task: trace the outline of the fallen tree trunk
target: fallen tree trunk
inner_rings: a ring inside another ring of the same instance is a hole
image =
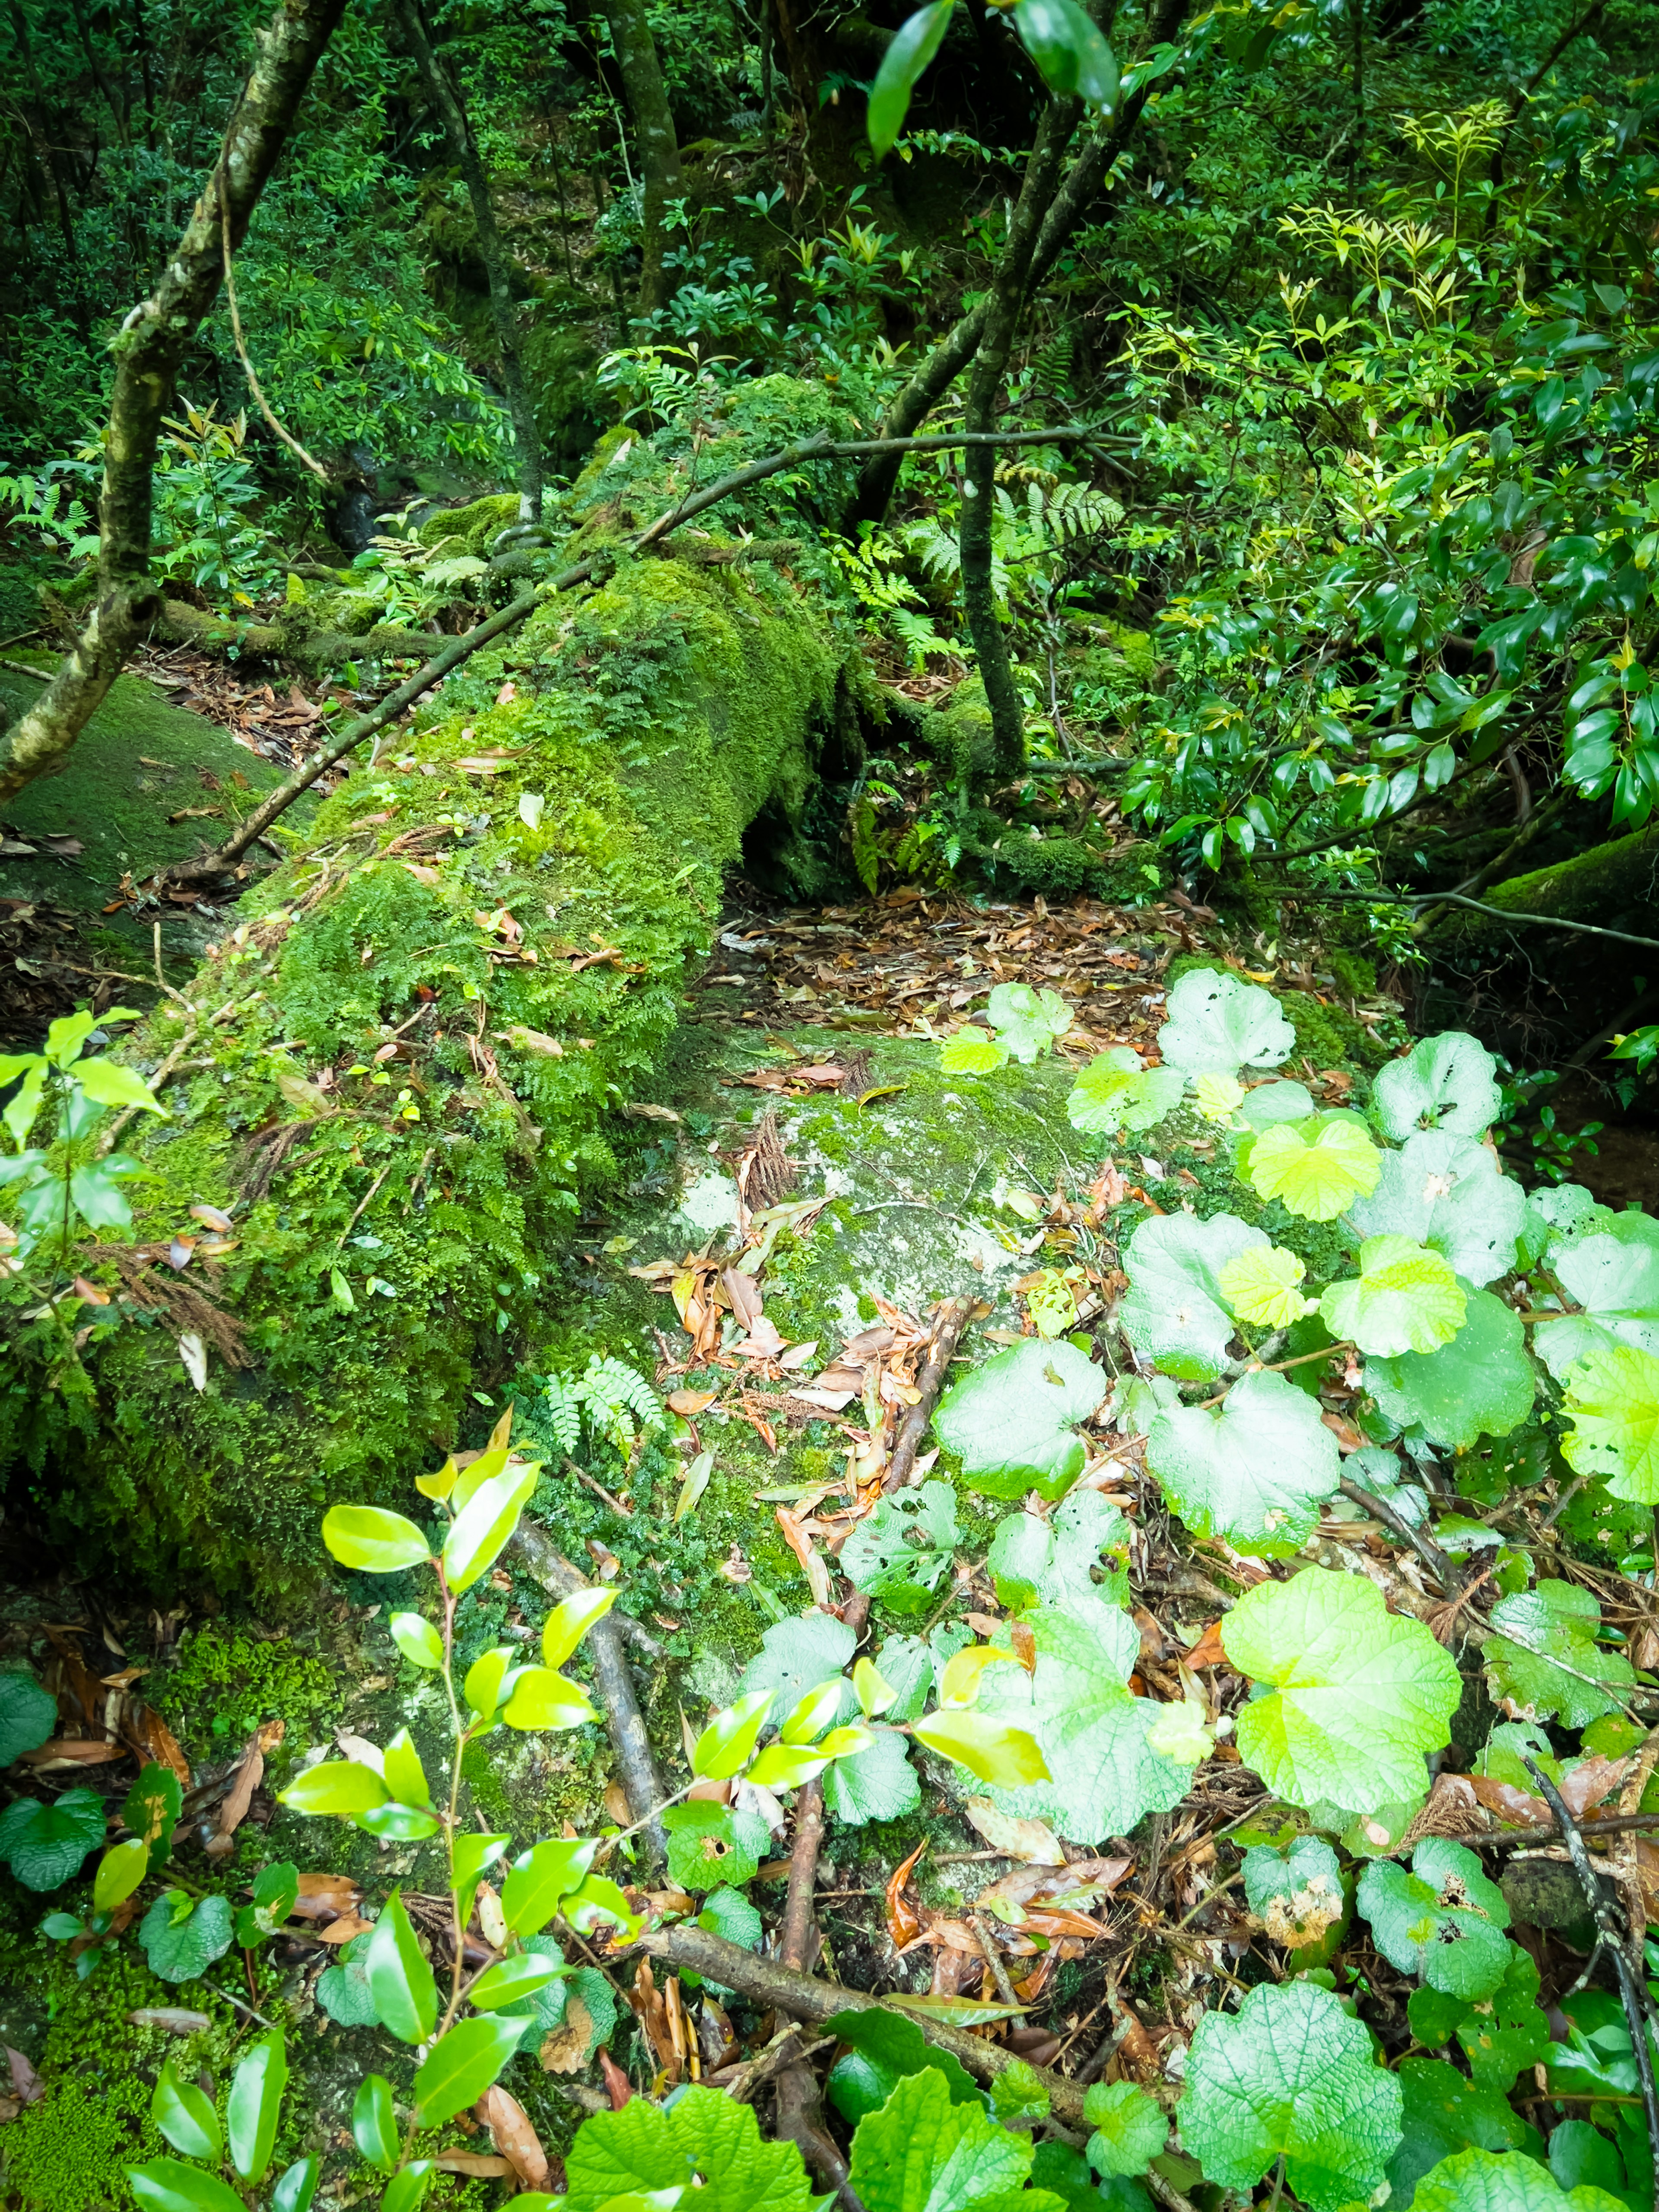
[[[178,600],[164,599],[157,627],[167,639],[208,652],[234,651],[282,659],[307,673],[320,677],[351,660],[416,657],[425,659],[447,641],[441,632],[411,629],[398,623],[377,623],[360,634],[322,626],[307,617],[302,605],[287,611],[274,622],[257,623],[218,616]]]
[[[587,1194],[617,1172],[607,1130],[622,1103],[644,1091],[678,1018],[680,988],[712,942],[724,873],[763,812],[785,842],[813,786],[823,747],[848,720],[842,654],[824,620],[828,582],[805,554],[799,581],[769,564],[689,567],[670,559],[625,560],[607,583],[552,599],[454,674],[375,769],[359,768],[316,814],[304,849],[253,889],[179,1002],[159,1006],[122,1055],[166,1080],[172,1120],[122,1133],[154,1177],[135,1187],[136,1245],[123,1271],[81,1257],[118,1303],[89,1309],[83,1371],[64,1362],[62,1336],[15,1277],[0,1285],[0,1457],[13,1516],[77,1559],[176,1593],[179,1578],[290,1595],[313,1585],[326,1565],[316,1534],[319,1505],[357,1498],[410,1509],[409,1479],[449,1444],[474,1382],[510,1372],[544,1304],[550,1264]],[[771,446],[780,404],[823,414],[821,386],[796,398],[769,380],[750,425],[737,402],[723,462]],[[234,1249],[174,1273],[165,1257],[199,1203],[232,1215]],[[649,512],[661,512],[684,484],[653,457],[654,474],[629,486]],[[207,1346],[206,1387],[193,1388],[178,1346],[188,1334]]]
[[[1489,885],[1480,894],[1484,907],[1609,927],[1625,923],[1639,930],[1650,929],[1659,899],[1659,823],[1607,842],[1550,866]],[[1488,939],[1504,927],[1494,915],[1455,908],[1434,927],[1431,936],[1438,940]]]

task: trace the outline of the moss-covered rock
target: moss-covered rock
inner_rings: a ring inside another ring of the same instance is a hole
[[[39,1296],[9,1283],[0,1449],[16,1505],[89,1565],[292,1592],[319,1573],[315,1506],[325,1498],[387,1496],[406,1505],[406,1475],[452,1437],[469,1389],[507,1354],[582,1196],[613,1175],[612,1115],[646,1085],[678,1018],[679,986],[710,944],[722,881],[757,817],[784,826],[801,811],[834,719],[839,659],[822,603],[771,566],[706,568],[655,559],[625,564],[603,588],[556,599],[448,681],[404,754],[351,775],[293,861],[258,887],[190,988],[193,1011],[158,1010],[131,1055],[151,1069],[191,1034],[167,1124],[127,1133],[155,1177],[137,1188],[137,1237],[168,1238],[202,1200],[236,1211],[236,1249],[189,1278],[222,1307],[205,1390],[192,1389],[177,1353],[185,1303],[151,1271],[152,1307],[102,1311],[78,1369],[64,1365],[52,1326],[21,1317]],[[670,496],[671,454],[649,497]]]
[[[422,544],[431,550],[441,547],[450,556],[471,555],[481,558],[488,557],[495,539],[519,520],[519,505],[516,493],[489,495],[461,507],[442,510],[428,517],[417,532]]]

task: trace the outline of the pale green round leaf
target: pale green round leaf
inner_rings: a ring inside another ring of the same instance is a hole
[[[1573,1424],[1562,1443],[1563,1455],[1579,1474],[1605,1478],[1612,1495],[1644,1504],[1659,1504],[1659,1355],[1626,1344],[1591,1351],[1570,1370],[1563,1409]]]
[[[1366,2027],[1346,2013],[1334,1994],[1310,1982],[1261,1985],[1249,1991],[1236,2013],[1206,2012],[1194,2034],[1176,2117],[1182,2144],[1200,2162],[1206,2179],[1228,2191],[1249,2191],[1283,2155],[1287,2187],[1313,2212],[1329,2212],[1372,2195],[1401,2140],[1402,2101],[1399,2081],[1377,2062]]]
[[[1625,1653],[1604,1648],[1595,1641],[1601,1611],[1594,1593],[1577,1584],[1546,1577],[1532,1589],[1501,1597],[1491,1613],[1492,1633],[1483,1654],[1493,1698],[1507,1697],[1539,1720],[1558,1718],[1565,1728],[1583,1728],[1606,1713],[1617,1711],[1634,1684],[1634,1669]]]
[[[1285,1583],[1267,1582],[1247,1592],[1222,1620],[1221,1640],[1233,1666],[1273,1693],[1246,1702],[1238,1713],[1237,1741],[1241,1757],[1275,1794],[1304,1807],[1322,1799],[1360,1814],[1389,1804],[1417,1803],[1428,1791],[1427,1756],[1443,1747],[1463,1688],[1455,1662],[1419,1621],[1388,1613],[1381,1593],[1364,1577],[1310,1567]]]
[[[1128,1048],[1114,1048],[1091,1060],[1079,1073],[1066,1099],[1067,1116],[1074,1127],[1085,1133],[1107,1135],[1123,1130],[1137,1133],[1150,1128],[1180,1104],[1185,1084],[1179,1071],[1170,1067],[1143,1068],[1139,1055]]]
[[[1296,1254],[1275,1246],[1252,1246],[1225,1263],[1218,1272],[1218,1288],[1235,1317],[1248,1325],[1277,1330],[1285,1328],[1310,1310],[1313,1304],[1295,1287],[1305,1279],[1304,1262]]]
[[[1472,2147],[1443,2160],[1417,2183],[1412,2212],[1629,2212],[1630,2197],[1585,2184],[1564,2191],[1547,2166],[1520,2150],[1501,2152]]]
[[[1224,969],[1190,969],[1170,988],[1166,1003],[1166,1018],[1158,1033],[1158,1049],[1164,1062],[1191,1078],[1213,1073],[1236,1076],[1242,1066],[1268,1067],[1280,1064],[1295,1048],[1295,1030],[1269,992]]]
[[[1382,1157],[1358,1121],[1345,1116],[1319,1117],[1304,1124],[1274,1123],[1254,1139],[1249,1152],[1249,1179],[1257,1195],[1266,1200],[1278,1199],[1291,1214],[1308,1220],[1330,1221],[1375,1188],[1381,1172]]]
[[[17,1668],[0,1672],[0,1766],[9,1765],[27,1752],[36,1748],[51,1738],[57,1725],[57,1702],[31,1674]]]
[[[1164,2151],[1168,2137],[1168,2122],[1156,2101],[1142,2088],[1127,2081],[1109,2084],[1096,2082],[1088,2087],[1084,2103],[1084,2120],[1093,2130],[1085,2152],[1091,2166],[1103,2176],[1137,2177],[1146,2172],[1152,2159]]]
[[[1402,1144],[1416,1131],[1431,1128],[1454,1136],[1479,1137],[1498,1118],[1502,1103],[1493,1056],[1471,1036],[1454,1030],[1419,1041],[1405,1057],[1390,1061],[1377,1073],[1373,1090],[1371,1113],[1380,1131],[1391,1143]]]
[[[1389,1358],[1409,1352],[1425,1354],[1450,1341],[1464,1322],[1467,1297],[1448,1262],[1438,1254],[1398,1235],[1369,1237],[1359,1249],[1359,1277],[1331,1283],[1320,1299],[1320,1314],[1334,1338],[1351,1340],[1364,1353]]]
[[[1105,1395],[1109,1377],[1071,1342],[1028,1340],[987,1360],[944,1395],[934,1415],[934,1430],[942,1444],[959,1454],[971,1488],[1000,1496],[1018,1496],[1034,1487],[1048,1498],[1062,1495],[1083,1468],[1085,1451],[1073,1425],[1091,1413]]]
[[[996,1039],[972,1027],[965,1027],[943,1043],[939,1063],[943,1073],[980,1075],[990,1073],[1005,1064],[1009,1056],[1007,1048]],[[946,0],[935,0],[935,6],[946,4]]]
[[[1359,1240],[1388,1235],[1404,1237],[1438,1252],[1456,1273],[1480,1286],[1509,1273],[1516,1266],[1517,1243],[1525,1227],[1528,1200],[1518,1182],[1503,1175],[1492,1151],[1474,1138],[1430,1131],[1409,1138],[1401,1151],[1384,1153],[1376,1187],[1369,1194],[1356,1199],[1347,1212],[1347,1222]]]
[[[333,1507],[324,1517],[321,1531],[324,1541],[332,1556],[351,1570],[378,1574],[398,1572],[425,1562],[431,1555],[430,1546],[417,1526],[404,1516],[369,1505]]]
[[[1123,1261],[1131,1285],[1119,1310],[1119,1322],[1136,1349],[1168,1376],[1188,1381],[1210,1381],[1220,1375],[1236,1327],[1221,1285],[1221,1271],[1247,1254],[1272,1249],[1267,1234],[1227,1213],[1204,1218],[1176,1212],[1143,1219],[1129,1238]]]
[[[1238,1550],[1255,1556],[1288,1557],[1298,1551],[1314,1532],[1322,1503],[1337,1492],[1341,1471],[1336,1440],[1321,1419],[1318,1404],[1282,1375],[1262,1370],[1243,1374],[1217,1407],[1170,1407],[1158,1413],[1147,1437],[1146,1462],[1183,1522],[1200,1538],[1220,1534]]]
[[[140,1923],[137,1938],[146,1954],[151,1971],[161,1978],[177,1984],[198,1978],[231,1947],[234,1918],[229,1899],[214,1893],[194,1901],[175,1890],[160,1897]]]
[[[1528,1417],[1536,1395],[1537,1378],[1526,1347],[1524,1326],[1508,1305],[1493,1293],[1464,1284],[1467,1312],[1455,1337],[1430,1353],[1406,1352],[1392,1358],[1369,1358],[1364,1364],[1364,1383],[1383,1415],[1403,1429],[1420,1431],[1432,1443],[1455,1449],[1470,1448],[1483,1436],[1506,1436]]]
[[[1191,1788],[1192,1768],[1158,1753],[1147,1741],[1159,1709],[1156,1701],[1133,1697],[1127,1683],[1139,1656],[1139,1634],[1127,1613],[1096,1602],[1078,1613],[1042,1606],[1030,1618],[1037,1651],[1034,1674],[1013,1665],[993,1666],[981,1678],[977,1710],[1034,1735],[1053,1779],[1019,1790],[994,1789],[994,1802],[1005,1810],[1051,1822],[1061,1834],[1082,1843],[1130,1832],[1148,1811],[1168,1810]]]
[[[28,1888],[40,1893],[57,1887],[78,1872],[90,1851],[105,1839],[107,1808],[98,1793],[83,1786],[64,1791],[51,1804],[21,1796],[0,1813],[0,1855],[17,1880]]]

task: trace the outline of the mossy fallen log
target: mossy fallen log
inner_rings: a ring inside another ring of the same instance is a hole
[[[1,1293],[0,1455],[10,1517],[76,1558],[155,1587],[250,1587],[270,1599],[301,1591],[318,1574],[317,1507],[337,1498],[409,1504],[408,1478],[451,1441],[471,1388],[510,1364],[585,1194],[615,1175],[612,1115],[642,1091],[677,1021],[682,984],[710,945],[724,872],[759,817],[784,841],[848,713],[842,658],[820,584],[761,563],[699,568],[657,558],[625,562],[600,589],[555,598],[448,683],[407,739],[325,803],[295,856],[250,893],[179,1005],[160,1006],[123,1054],[151,1073],[167,1065],[169,1121],[121,1132],[152,1173],[135,1199],[135,1247],[87,1269],[125,1303],[94,1310],[78,1369],[14,1279]],[[164,1255],[200,1202],[233,1213],[234,1249],[175,1273]],[[206,1388],[193,1389],[178,1351],[186,1330],[208,1342]],[[659,464],[652,501],[679,486]]]
[[[1659,907],[1659,823],[1606,842],[1561,860],[1486,887],[1479,895],[1485,906],[1528,915],[1546,915],[1570,921],[1650,932],[1655,908]],[[1436,927],[1434,934],[1442,940],[1488,939],[1505,927],[1498,917],[1466,909],[1453,909]]]

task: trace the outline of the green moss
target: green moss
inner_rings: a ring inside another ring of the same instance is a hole
[[[120,677],[81,734],[61,773],[38,780],[7,804],[7,819],[27,839],[72,836],[83,849],[66,860],[44,847],[37,857],[10,856],[6,862],[7,892],[96,914],[129,875],[140,879],[164,863],[197,852],[204,836],[225,836],[251,804],[281,780],[281,768],[249,752],[218,725],[164,704],[146,678]],[[149,972],[155,912],[124,908],[104,925],[124,956],[111,964],[131,969],[137,955]],[[202,920],[173,910],[161,916],[165,949],[197,957],[209,932]],[[38,700],[45,684],[9,668],[0,672],[0,707],[18,713]],[[307,799],[285,817],[286,827],[302,832],[313,805]],[[222,811],[168,823],[169,814],[204,807]]]
[[[489,495],[465,506],[434,514],[422,523],[418,533],[422,544],[431,550],[441,546],[451,555],[468,554],[481,558],[487,557],[496,537],[520,520],[517,494]]]
[[[1308,1060],[1317,1073],[1328,1070],[1372,1071],[1389,1056],[1388,1049],[1370,1036],[1353,1015],[1306,992],[1287,991],[1276,994],[1284,1013],[1297,1032],[1297,1073],[1305,1073],[1298,1063]],[[1370,1091],[1363,1075],[1354,1094],[1354,1103],[1363,1104]]]
[[[208,1013],[241,1010],[204,1035],[166,1126],[129,1133],[157,1179],[139,1189],[139,1237],[171,1236],[196,1202],[234,1203],[272,1130],[295,1119],[317,1121],[238,1220],[239,1243],[218,1284],[240,1337],[216,1344],[206,1391],[190,1389],[164,1310],[97,1328],[86,1355],[102,1406],[45,1387],[54,1346],[8,1285],[11,1352],[0,1395],[0,1462],[76,1556],[178,1586],[175,1570],[275,1592],[309,1584],[322,1568],[315,1506],[336,1497],[407,1504],[408,1477],[452,1439],[470,1387],[510,1366],[514,1333],[533,1323],[550,1261],[584,1196],[615,1179],[611,1119],[623,1100],[649,1089],[678,1018],[680,987],[710,942],[725,870],[743,857],[746,832],[783,839],[812,787],[817,754],[833,726],[839,655],[811,599],[773,568],[706,568],[660,559],[627,563],[603,589],[556,600],[451,679],[410,748],[430,774],[360,767],[319,811],[307,847],[256,890],[190,990]],[[179,1012],[161,1009],[132,1056],[152,1066],[179,1040]],[[386,1067],[374,1056],[395,1031],[415,1054]],[[459,765],[483,753],[504,763],[487,780]]]
[[[252,1729],[268,1720],[278,1718],[311,1730],[337,1711],[341,1692],[335,1673],[320,1657],[296,1650],[289,1639],[263,1640],[214,1622],[182,1635],[171,1664],[149,1676],[146,1688],[152,1701],[202,1758],[238,1748]]]

